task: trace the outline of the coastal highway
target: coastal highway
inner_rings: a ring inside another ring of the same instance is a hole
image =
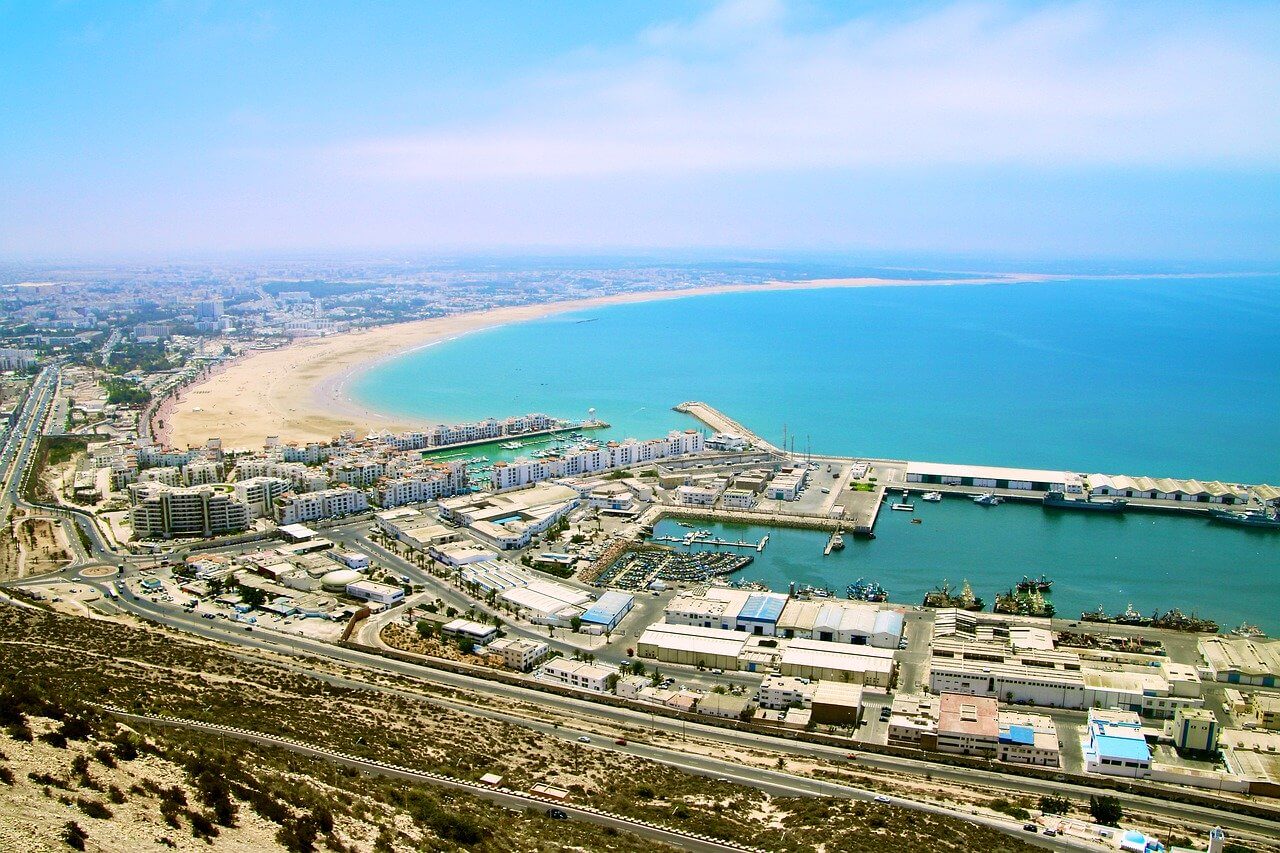
[[[606,749],[652,760],[683,771],[752,787],[774,796],[828,796],[871,801],[878,792],[763,768],[744,768],[740,763],[665,746],[635,742],[620,746],[611,742],[621,726],[657,730],[674,736],[717,739],[742,746],[778,749],[794,746],[763,736],[722,730],[716,727],[652,717],[640,711],[607,707],[585,700],[550,694],[537,694],[541,709],[588,717],[600,727],[562,724],[548,718],[500,711],[487,706],[334,675],[302,665],[290,668],[335,686],[399,695],[457,711],[513,724],[564,740],[580,748]],[[314,641],[272,636],[259,628],[250,632],[224,622],[186,618],[146,599],[133,600],[128,596],[112,604],[131,611],[136,604],[156,622],[189,629],[197,634],[241,646],[295,655],[323,655],[374,673],[390,671],[436,685],[500,695],[525,703],[531,698],[526,689],[400,662]],[[1053,850],[1096,850],[1098,846],[1067,837],[1032,836],[1022,829],[1022,822],[898,797],[889,797],[891,805],[980,824]],[[803,752],[818,757],[847,760],[845,751],[821,747]],[[595,737],[591,744],[579,744],[578,737]]]
[[[391,672],[434,685],[496,695],[526,703],[535,695],[540,708],[550,714],[570,714],[593,722],[608,734],[629,727],[720,743],[727,747],[747,747],[780,751],[791,755],[846,762],[849,750],[649,715],[641,709],[619,708],[550,693],[531,694],[527,688],[389,659],[370,653],[261,629],[249,631],[221,620],[205,620],[143,598],[135,600],[127,594],[121,600],[100,602],[103,610],[129,612],[158,623],[233,645],[303,657],[334,660],[372,674]],[[1007,791],[1011,795],[1063,795],[1081,799],[1097,793],[1097,789],[1072,783],[1009,776],[998,772],[955,767],[921,760],[859,752],[856,767],[859,772],[906,773],[970,786],[980,784]],[[767,790],[763,785],[783,785],[791,794],[838,795],[818,781],[774,771],[744,770],[741,765],[667,748],[652,747],[659,751],[643,756],[714,778],[725,778]],[[1197,805],[1189,805],[1126,792],[1111,792],[1128,808],[1206,826],[1218,825],[1243,837],[1273,839],[1280,830],[1276,822]],[[520,716],[507,720],[526,727],[547,726],[547,718]],[[869,798],[874,792],[839,785],[842,796]],[[896,798],[892,802],[905,808],[934,809],[934,805]],[[377,691],[383,687],[358,680],[349,685]],[[576,738],[579,733],[552,727],[561,737]],[[1026,836],[1014,821],[1001,829]],[[946,812],[973,822],[979,815]],[[466,706],[467,713],[485,713],[483,706]],[[81,581],[105,590],[107,581]],[[333,677],[310,670],[312,676],[329,679]]]

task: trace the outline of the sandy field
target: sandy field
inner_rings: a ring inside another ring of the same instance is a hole
[[[496,309],[378,327],[325,338],[302,339],[279,349],[250,354],[203,382],[186,388],[165,412],[164,434],[173,448],[204,444],[210,438],[221,438],[224,448],[260,448],[269,434],[290,442],[327,441],[348,428],[363,433],[372,430],[407,430],[424,424],[397,419],[369,410],[350,398],[345,389],[352,378],[382,360],[482,329],[543,318],[550,315],[610,305],[754,290],[792,290],[848,287],[1004,284],[1043,280],[1047,276],[1016,274],[988,278],[911,280],[860,278],[735,285],[634,293],[588,299]]]

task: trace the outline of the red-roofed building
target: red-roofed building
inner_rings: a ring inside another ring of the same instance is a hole
[[[997,701],[993,698],[953,693],[944,693],[940,696],[937,747],[938,751],[969,755],[984,755],[995,756],[998,750],[1000,732]]]

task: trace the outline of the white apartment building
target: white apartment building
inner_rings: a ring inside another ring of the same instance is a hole
[[[29,349],[0,348],[0,370],[22,371],[37,363],[37,358],[35,352]]]
[[[544,665],[541,671],[544,677],[565,685],[598,693],[608,693],[608,677],[619,674],[615,668],[562,658],[556,658]]]
[[[249,525],[249,511],[247,506],[233,495],[230,489],[220,490],[208,486],[190,487],[173,487],[158,483],[133,485],[130,490],[136,502],[130,514],[135,538],[165,538],[177,536],[210,536],[244,530]]]
[[[330,477],[333,482],[359,487],[371,486],[387,474],[386,464],[381,460],[356,457],[352,458],[348,457],[338,460],[331,460],[326,467]]]
[[[349,487],[340,487],[302,494],[286,493],[277,499],[276,520],[283,525],[292,524],[346,515],[368,509],[368,500],[365,492]]]
[[[779,675],[769,675],[764,678],[755,695],[756,704],[763,708],[774,710],[783,710],[793,707],[810,708],[816,685],[811,679]]]
[[[439,499],[456,495],[466,487],[466,465],[460,461],[446,464],[428,466],[413,472],[385,478],[377,483],[376,492],[380,504],[387,508]]]
[[[495,462],[490,484],[496,490],[503,490],[551,479],[580,476],[593,473],[629,467],[670,457],[702,452],[705,448],[702,434],[695,430],[671,431],[666,438],[643,441],[628,438],[622,442],[611,441],[602,446],[589,447],[558,457],[539,459],[518,459],[512,462]]]
[[[262,476],[239,480],[232,485],[237,498],[246,505],[252,518],[272,517],[275,501],[291,488],[291,483],[283,478]]]
[[[238,479],[246,479],[257,477],[273,477],[288,480],[292,485],[294,491],[301,492],[317,491],[328,487],[329,480],[322,470],[309,467],[301,462],[285,462],[271,459],[254,458],[238,460],[235,471]]]
[[[517,638],[506,637],[494,640],[487,645],[486,652],[501,656],[505,667],[518,671],[529,671],[548,653],[549,648],[546,643]]]

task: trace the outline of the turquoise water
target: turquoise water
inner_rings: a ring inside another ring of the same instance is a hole
[[[371,408],[456,422],[533,410],[581,418],[590,406],[614,425],[611,434],[647,437],[698,423],[669,409],[685,399],[705,399],[777,443],[786,428],[797,449],[841,454],[1257,482],[1280,482],[1274,427],[1280,419],[1280,277],[1095,280],[1009,286],[897,287],[727,294],[612,307],[481,332],[382,364],[356,381],[352,392]],[[1178,606],[1227,622],[1246,618],[1280,629],[1273,612],[1280,595],[1272,574],[1280,563],[1280,537],[1164,517],[1093,518],[1006,504],[987,516],[946,502],[921,513],[922,526],[892,513],[882,517],[875,541],[856,544],[828,561],[779,560],[778,577],[840,588],[860,574],[875,574],[899,600],[915,600],[942,578],[969,579],[986,599],[1027,572],[1055,575],[1060,609]]]

